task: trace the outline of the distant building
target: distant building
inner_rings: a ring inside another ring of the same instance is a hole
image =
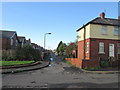
[[[26,38],[23,36],[18,36],[19,42],[20,42],[20,46],[23,47],[26,43]]]
[[[26,44],[31,45],[31,39],[27,39],[29,40],[26,40]]]

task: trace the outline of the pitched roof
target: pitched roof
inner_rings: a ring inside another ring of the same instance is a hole
[[[19,41],[23,41],[27,39],[23,36],[18,36]]]
[[[0,38],[10,38],[14,35],[12,34],[15,34],[17,35],[16,31],[10,31],[0,30]]]
[[[117,19],[105,18],[98,17],[94,19],[83,26],[76,31],[78,31],[83,28],[89,24],[94,24],[107,25],[116,26],[120,26],[120,20]]]

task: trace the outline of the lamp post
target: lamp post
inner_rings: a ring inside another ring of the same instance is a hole
[[[45,50],[46,40],[46,35],[48,34],[52,34],[50,33],[45,33],[44,36],[44,48]]]

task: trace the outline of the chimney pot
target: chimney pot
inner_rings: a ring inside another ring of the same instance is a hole
[[[105,18],[105,13],[103,11],[100,15],[101,18]]]

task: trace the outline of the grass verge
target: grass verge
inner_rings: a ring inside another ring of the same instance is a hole
[[[0,66],[7,66],[20,65],[27,64],[35,62],[36,61],[0,61]]]

